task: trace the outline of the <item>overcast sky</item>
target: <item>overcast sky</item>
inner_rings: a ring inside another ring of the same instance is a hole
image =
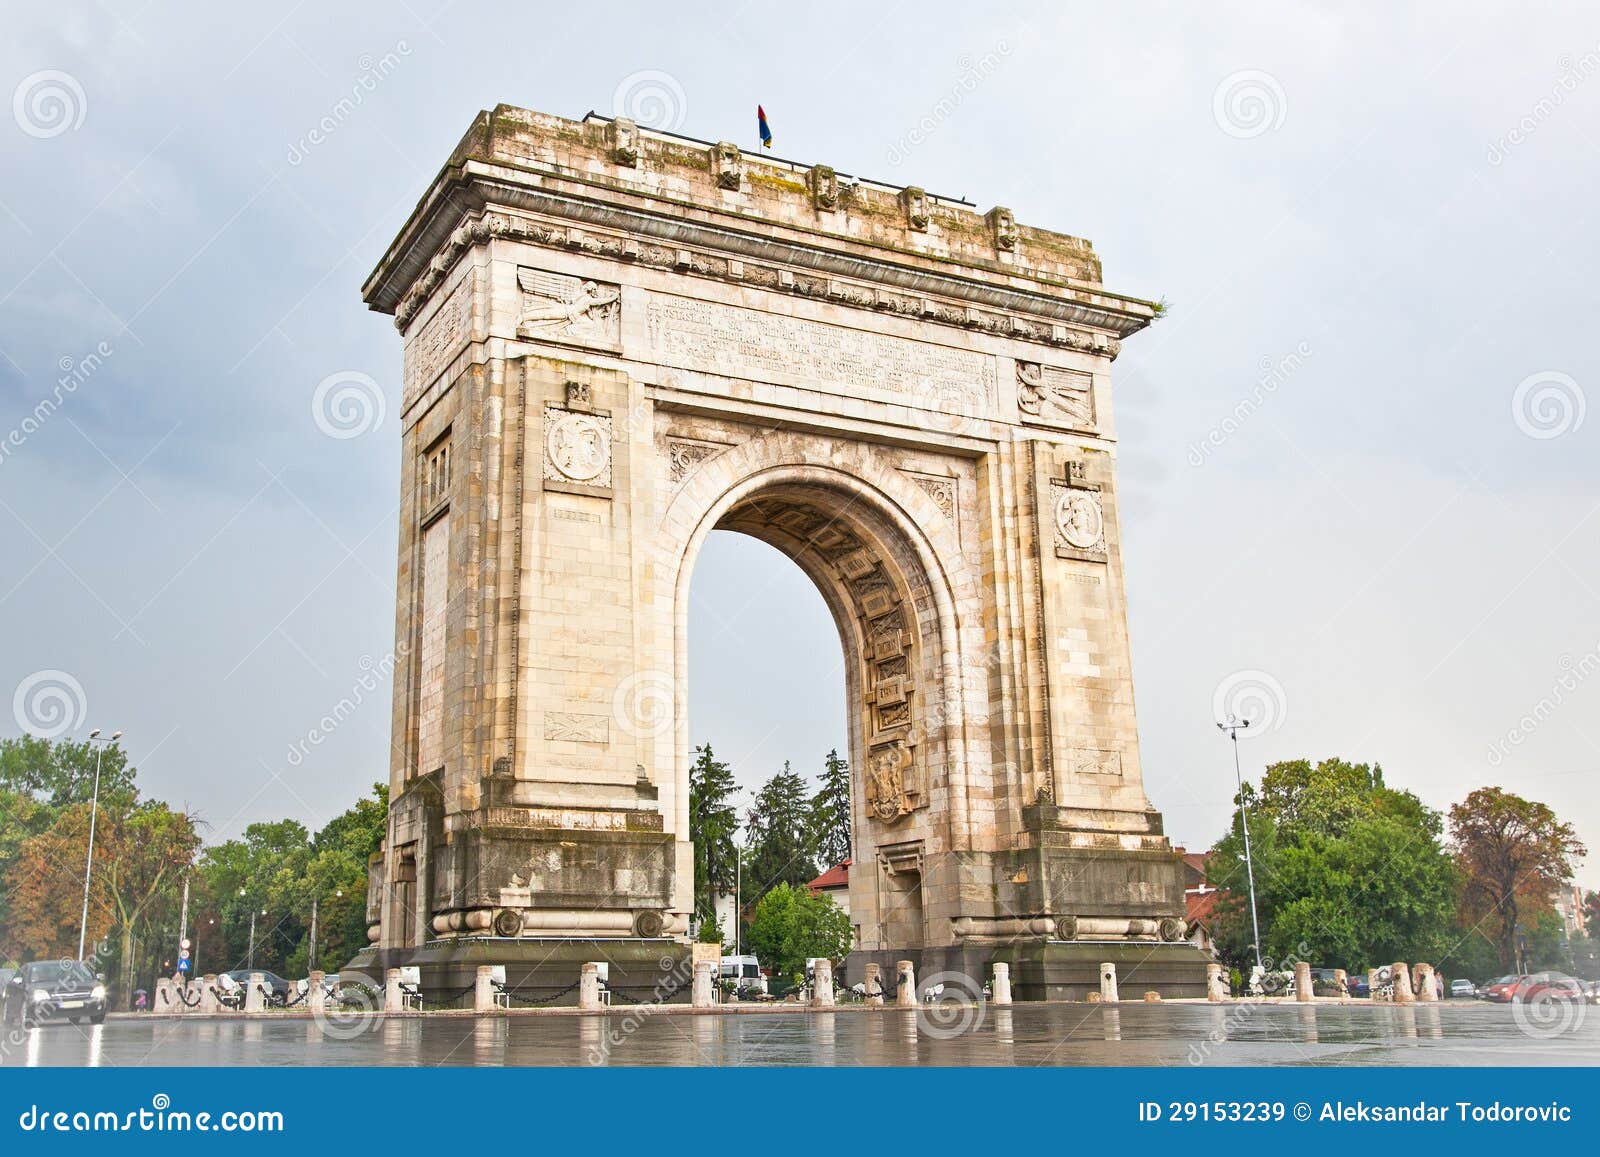
[[[1170,302],[1170,316],[1127,343],[1114,371],[1136,688],[1147,788],[1176,841],[1207,847],[1226,824],[1233,767],[1213,722],[1218,698],[1262,713],[1241,751],[1248,772],[1276,759],[1335,755],[1382,762],[1389,780],[1441,808],[1487,783],[1545,800],[1600,845],[1600,415],[1594,191],[1600,184],[1600,13],[1574,4],[1482,5],[1094,5],[816,4],[704,14],[696,6],[408,3],[330,14],[328,6],[55,4],[6,18],[0,87],[13,98],[0,140],[0,693],[36,705],[65,687],[68,724],[123,728],[148,792],[199,809],[225,839],[253,820],[292,815],[315,827],[387,771],[388,684],[303,760],[295,748],[392,648],[401,345],[390,319],[365,310],[358,287],[476,112],[502,101],[567,115],[620,112],[697,137],[754,143],[754,105],[765,104],[781,156],[1013,208],[1020,221],[1092,238],[1113,290]],[[693,580],[691,724],[754,785],[789,759],[808,773],[844,736],[839,644],[819,598],[796,568],[759,542],[718,534]],[[384,417],[357,437],[330,437],[313,418],[317,384],[339,374],[368,375],[383,391]],[[307,135],[352,92],[361,103],[317,144]],[[0,709],[0,735],[24,724]]]

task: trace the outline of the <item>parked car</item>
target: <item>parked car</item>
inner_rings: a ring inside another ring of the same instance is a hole
[[[1528,978],[1528,983],[1518,989],[1515,999],[1521,1002],[1530,1002],[1536,1000],[1556,1000],[1578,1002],[1586,1002],[1589,997],[1588,991],[1582,981],[1563,973],[1548,971],[1534,974]]]
[[[1477,988],[1471,980],[1461,978],[1450,981],[1449,994],[1451,998],[1474,998],[1477,994]]]
[[[56,1017],[64,1017],[78,1024],[86,1015],[94,1025],[104,1022],[107,1011],[107,994],[101,979],[82,962],[67,960],[51,960],[26,963],[6,982],[4,1000],[4,1018],[9,1023],[20,1023],[26,1027]]]
[[[1533,980],[1530,974],[1513,974],[1498,978],[1486,987],[1483,993],[1484,998],[1499,1003],[1510,1003],[1515,1000],[1520,990]]]
[[[1351,997],[1366,998],[1371,996],[1369,983],[1365,975],[1349,975],[1346,984],[1347,992]]]
[[[252,972],[259,972],[268,988],[268,1006],[281,1007],[287,1003],[295,989],[291,982],[270,971],[244,969],[230,971],[223,974],[242,987],[247,985]]]

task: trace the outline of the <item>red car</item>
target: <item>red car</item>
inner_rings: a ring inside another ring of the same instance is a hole
[[[1524,974],[1503,976],[1497,979],[1480,991],[1480,996],[1484,999],[1501,1003],[1510,1003],[1517,998],[1521,990],[1533,980],[1533,976]]]
[[[1587,1001],[1587,991],[1583,984],[1575,978],[1559,972],[1542,972],[1525,978],[1527,983],[1518,988],[1514,999],[1523,1002],[1531,1002],[1537,1000],[1553,1000],[1572,1001],[1582,1003]]]

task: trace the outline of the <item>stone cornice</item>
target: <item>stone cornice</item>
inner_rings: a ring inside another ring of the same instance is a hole
[[[920,314],[934,321],[1115,356],[1120,338],[1144,328],[1156,314],[1148,303],[1096,290],[1039,282],[1041,291],[833,248],[799,239],[759,235],[654,208],[619,205],[507,167],[468,161],[445,168],[364,287],[364,298],[373,310],[395,314],[401,329],[468,246],[504,235],[543,244],[582,249],[652,265],[664,264],[687,273],[761,283],[746,272],[768,271],[774,288],[839,299],[868,308]],[[517,209],[561,224],[544,223],[490,210]],[[902,293],[873,292],[877,286]],[[671,255],[664,263],[656,249]]]

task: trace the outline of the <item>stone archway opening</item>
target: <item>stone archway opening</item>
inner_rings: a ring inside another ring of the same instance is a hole
[[[946,846],[945,816],[950,748],[946,731],[952,713],[946,709],[945,628],[923,558],[884,496],[831,479],[826,470],[803,468],[765,479],[747,480],[708,516],[709,529],[748,535],[775,548],[812,581],[828,610],[841,647],[848,759],[850,764],[852,860],[849,903],[857,950],[918,949],[929,942],[927,924],[931,908],[921,867],[929,848]]]

